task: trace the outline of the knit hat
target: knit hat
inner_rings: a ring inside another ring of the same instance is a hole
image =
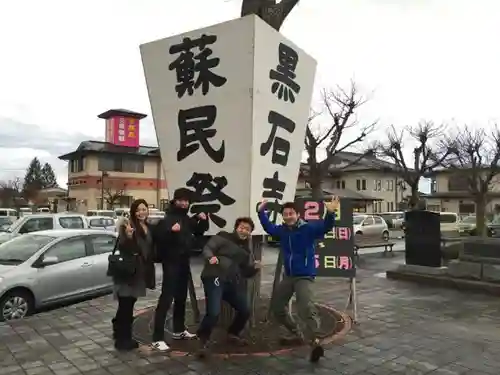
[[[192,191],[186,188],[179,188],[174,191],[173,200],[184,200],[191,201],[192,199],[192,195],[193,195]]]

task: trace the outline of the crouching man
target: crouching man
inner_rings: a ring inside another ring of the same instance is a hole
[[[225,301],[235,310],[236,314],[232,323],[228,330],[228,340],[234,345],[246,345],[246,341],[239,336],[251,315],[245,288],[240,282],[242,278],[249,278],[255,276],[261,265],[254,261],[249,245],[249,240],[254,228],[254,224],[251,218],[243,217],[237,219],[234,226],[234,231],[230,233],[223,231],[212,237],[203,249],[203,254],[206,260],[201,275],[205,295],[206,307],[206,313],[199,327],[197,334],[200,341],[198,355],[201,359],[209,353],[209,340],[212,332],[217,323],[221,309],[221,302]]]
[[[334,198],[326,204],[327,214],[325,220],[307,222],[300,219],[299,212],[294,202],[285,203],[282,208],[283,225],[276,225],[270,222],[266,207],[266,200],[262,201],[258,209],[258,216],[264,230],[270,235],[279,239],[280,250],[283,254],[285,275],[275,292],[271,308],[276,320],[288,330],[293,336],[286,341],[304,343],[304,337],[296,323],[291,318],[287,311],[287,307],[291,298],[295,293],[299,316],[304,322],[307,328],[308,340],[311,346],[311,353],[310,358],[311,362],[316,362],[325,354],[319,338],[320,323],[313,299],[314,280],[316,275],[315,256],[315,241],[321,239],[333,228],[335,220],[335,212],[339,206],[339,198]]]

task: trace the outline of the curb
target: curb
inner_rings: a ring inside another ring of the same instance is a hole
[[[323,304],[315,304],[318,306],[331,312],[332,314],[340,316],[341,320],[340,322],[344,324],[344,327],[339,331],[322,339],[322,344],[327,345],[331,344],[345,337],[352,327],[352,318],[347,313],[338,311],[331,307]],[[290,353],[296,350],[302,349],[308,347],[305,345],[292,347],[268,352],[236,353],[214,353],[209,356],[212,358],[224,359],[242,357],[266,357],[277,356]],[[191,352],[187,352],[174,350],[165,352],[160,352],[154,349],[148,344],[143,342],[139,342],[141,346],[140,346],[139,351],[143,354],[149,355],[159,353],[167,354],[172,357],[185,357],[191,355]],[[152,306],[135,311],[134,318],[149,311],[156,306]]]

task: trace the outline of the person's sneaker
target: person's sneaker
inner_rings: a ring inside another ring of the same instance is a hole
[[[324,348],[323,348],[319,339],[314,339],[311,345],[310,362],[314,363],[318,362],[320,358],[324,356]]]
[[[116,350],[121,351],[129,351],[137,349],[139,346],[138,342],[132,339],[127,339],[129,340],[116,340],[114,345]]]
[[[228,334],[227,337],[227,342],[233,345],[240,346],[248,346],[249,344],[247,340],[239,336],[234,335],[232,334]]]
[[[201,359],[205,359],[206,358],[210,355],[209,344],[207,340],[199,340],[199,344],[198,348],[196,352],[196,356]]]
[[[171,349],[165,341],[156,341],[151,344],[152,348],[155,350],[163,352],[168,351]]]
[[[189,332],[190,331],[185,330],[185,331],[178,333],[174,333],[172,334],[172,338],[176,340],[189,340],[196,339],[197,337],[197,335]]]

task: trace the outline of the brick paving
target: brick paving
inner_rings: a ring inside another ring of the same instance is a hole
[[[149,354],[145,352],[117,353],[113,348],[110,323],[115,307],[112,297],[108,296],[39,314],[23,321],[0,325],[0,374],[18,375],[67,375],[80,374],[91,375],[128,374],[229,375],[234,373],[251,375],[352,374],[403,374],[407,375],[420,374],[446,375],[465,374],[500,374],[500,300],[493,297],[467,294],[451,290],[427,288],[412,284],[387,280],[380,277],[380,273],[397,265],[403,259],[400,252],[393,258],[384,259],[378,254],[364,256],[358,279],[360,325],[354,328],[345,339],[327,348],[325,359],[315,366],[307,362],[307,353],[299,350],[285,356],[262,358],[249,357],[224,360],[213,359],[205,364],[190,357],[172,358],[160,353]],[[321,279],[317,284],[317,300],[342,310],[347,296],[348,283],[340,279]],[[270,290],[272,266],[264,268],[263,294]],[[139,308],[153,305],[157,294],[152,292],[149,297],[140,301]],[[195,265],[193,273],[197,273],[200,267]]]

